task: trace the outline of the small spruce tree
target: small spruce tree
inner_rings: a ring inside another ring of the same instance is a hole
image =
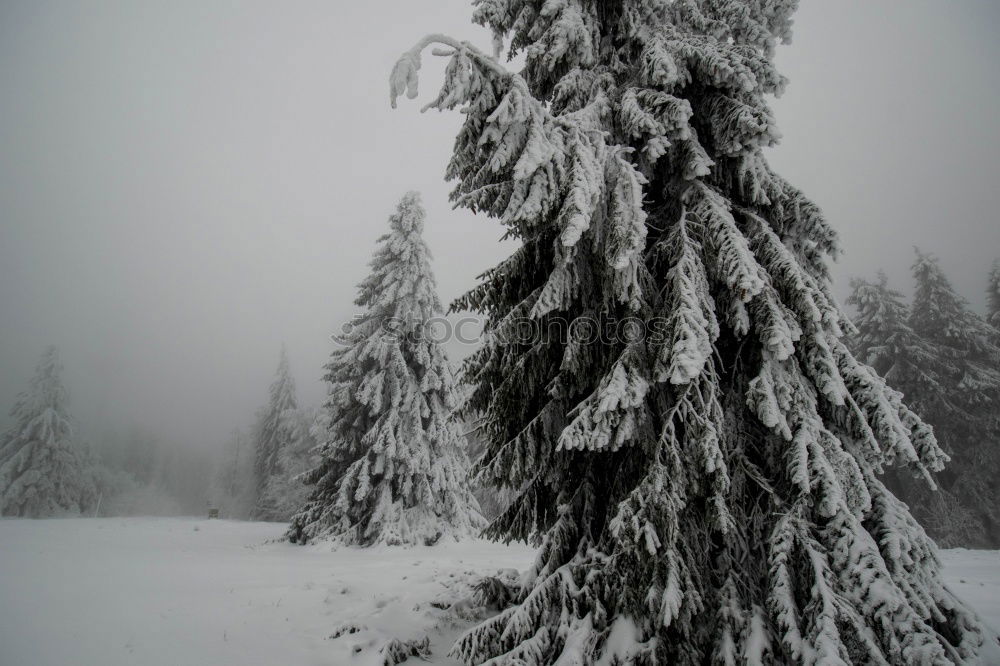
[[[469,408],[483,415],[487,449],[477,466],[479,477],[516,495],[487,531],[497,539],[541,539],[536,561],[510,593],[512,604],[459,639],[452,653],[467,664],[729,664],[962,663],[980,651],[984,638],[978,618],[944,586],[934,544],[877,476],[885,466],[904,465],[927,477],[946,461],[931,432],[873,370],[853,357],[841,337],[848,323],[832,299],[826,259],[837,250],[836,236],[813,203],[769,168],[762,151],[779,137],[766,97],[781,92],[786,82],[772,64],[775,45],[789,38],[794,0],[478,0],[474,18],[526,59],[519,73],[507,72],[497,57],[445,36],[430,35],[404,54],[391,74],[391,96],[415,96],[422,49],[450,56],[443,87],[429,107],[462,110],[464,119],[447,172],[456,204],[498,218],[522,245],[455,306],[475,308],[487,316],[487,341],[465,364],[475,388]],[[588,335],[599,322],[638,322],[647,335]],[[545,332],[569,321],[569,335],[511,336],[526,319]]]
[[[282,347],[279,363],[275,378],[270,387],[270,397],[267,406],[260,412],[255,430],[255,457],[254,472],[256,500],[254,514],[255,519],[277,521],[289,519],[289,515],[279,508],[280,498],[268,488],[277,479],[282,480],[285,473],[281,466],[282,450],[293,444],[296,434],[294,420],[289,420],[287,413],[297,410],[294,381],[291,375],[286,350]]]
[[[45,350],[28,390],[20,395],[11,412],[13,425],[0,442],[0,516],[40,517],[73,514],[89,507],[96,497],[89,453],[74,442],[72,425],[66,410],[67,398],[61,379],[62,368],[56,347],[50,346]]]
[[[428,329],[431,319],[442,313],[430,264],[430,253],[422,237],[425,214],[416,192],[406,194],[389,220],[390,232],[381,238],[371,263],[372,272],[360,285],[355,304],[365,309],[327,364],[329,427],[317,452],[321,462],[303,478],[315,487],[305,507],[293,518],[288,537],[295,542],[326,538],[346,544],[433,544],[445,537],[458,538],[475,533],[483,526],[479,508],[467,484],[468,463],[459,426],[450,416],[456,402],[453,375],[442,347]]]

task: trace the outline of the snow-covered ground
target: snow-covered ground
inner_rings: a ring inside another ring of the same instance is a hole
[[[476,573],[492,573],[501,568],[526,568],[532,557],[528,547],[505,547],[485,542],[453,543],[431,548],[340,549],[332,553],[330,546],[296,546],[276,541],[286,528],[282,524],[170,518],[130,518],[126,519],[0,520],[0,662],[3,666],[226,665],[325,665],[381,663],[377,652],[390,638],[417,639],[430,634],[435,657],[440,657],[464,626],[440,607],[470,593],[467,586]],[[351,625],[361,630],[334,639],[330,636]]]
[[[7,666],[87,665],[275,665],[300,666],[381,663],[378,650],[392,638],[410,640],[430,637],[431,664],[447,664],[446,647],[474,619],[444,608],[467,595],[474,576],[511,568],[522,569],[531,562],[531,548],[479,542],[443,545],[431,548],[332,549],[328,546],[299,547],[273,541],[282,535],[283,524],[134,517],[130,519],[0,520],[0,664]],[[944,553],[947,577],[954,589],[978,609],[994,627],[1000,626],[1000,551],[951,550]]]

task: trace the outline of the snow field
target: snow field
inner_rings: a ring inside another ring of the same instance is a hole
[[[296,546],[276,541],[286,528],[284,524],[174,518],[0,520],[0,663],[4,666],[122,665],[365,666],[383,663],[382,648],[394,638],[406,642],[429,638],[430,662],[413,659],[413,663],[456,664],[445,656],[453,640],[477,619],[461,601],[469,595],[476,578],[506,569],[524,570],[531,561],[533,548],[476,541],[409,548],[331,549],[330,545]],[[1000,625],[1000,551],[955,550],[943,551],[947,581],[956,592],[975,606],[993,627]]]

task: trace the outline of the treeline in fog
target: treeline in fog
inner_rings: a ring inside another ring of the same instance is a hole
[[[890,487],[908,504],[915,517],[941,546],[1000,547],[1000,419],[1000,263],[995,264],[988,277],[986,317],[980,315],[954,288],[934,256],[918,251],[913,267],[913,298],[908,302],[881,271],[875,280],[854,279],[848,303],[856,308],[853,347],[859,359],[871,365],[932,428],[938,443],[951,458],[944,470],[933,477],[936,488],[925,479],[893,470],[887,473]]]
[[[10,411],[10,425],[0,441],[0,510],[4,516],[41,517],[75,515],[202,515],[212,507],[227,519],[288,521],[308,502],[312,488],[303,481],[319,462],[318,450],[328,439],[335,406],[300,406],[286,351],[282,349],[267,401],[247,424],[235,424],[231,435],[211,448],[199,448],[167,439],[141,425],[119,425],[88,436],[73,424],[58,351],[50,346],[42,355],[33,378]],[[873,279],[854,278],[847,304],[852,305],[855,329],[849,341],[861,360],[870,364],[934,430],[925,432],[952,458],[944,471],[933,476],[933,484],[895,469],[884,471],[887,481],[941,547],[1000,547],[1000,423],[1000,262],[983,278],[988,290],[984,315],[977,312],[975,297],[967,299],[956,292],[933,255],[918,252],[913,266],[912,299],[906,299],[880,270]],[[483,453],[484,446],[474,412],[455,417],[472,461]],[[484,516],[495,517],[509,503],[509,492],[472,484]]]

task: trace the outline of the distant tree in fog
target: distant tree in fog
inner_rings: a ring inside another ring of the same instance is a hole
[[[921,480],[889,470],[888,482],[911,507],[915,516],[941,546],[1000,546],[1000,496],[995,480],[1000,472],[1000,435],[997,413],[1000,408],[1000,350],[995,346],[996,334],[954,290],[934,256],[919,252],[913,267],[916,289],[913,305],[908,308],[900,294],[889,287],[883,273],[875,283],[854,279],[848,303],[856,307],[854,347],[857,354],[876,369],[934,429],[938,442],[952,459],[936,477],[938,488],[931,488]]]
[[[216,469],[216,474],[211,491],[212,504],[221,510],[222,517],[234,519],[251,519],[255,507],[254,454],[250,439],[237,428],[226,442]]]
[[[177,512],[183,515],[204,515],[209,502],[209,487],[211,483],[212,461],[210,453],[185,442],[171,441],[161,447],[157,459],[156,474],[152,487],[160,490],[176,502]]]
[[[133,424],[124,429],[109,428],[96,440],[100,463],[94,468],[102,497],[100,515],[200,515],[205,511],[212,482],[213,465],[211,452],[182,441],[161,437],[147,427],[139,424]]]
[[[329,423],[329,415],[323,410],[297,408],[286,410],[281,416],[283,427],[288,434],[287,442],[279,449],[275,471],[270,477],[257,504],[258,508],[265,507],[267,512],[258,519],[287,521],[306,503],[311,490],[300,476],[317,465],[318,461],[313,451],[318,442],[317,437],[324,437]]]
[[[852,292],[847,302],[857,308],[857,314],[854,320],[857,332],[854,338],[854,346],[861,360],[869,364],[898,389],[903,389],[908,396],[911,392],[915,394],[911,401],[939,386],[941,380],[940,373],[944,370],[931,345],[916,334],[909,324],[910,312],[901,294],[889,286],[887,276],[881,270],[875,282],[857,279],[851,281]]]
[[[76,513],[91,506],[95,496],[94,480],[89,468],[90,459],[85,450],[74,441],[71,423],[66,410],[67,396],[61,378],[62,367],[55,346],[50,346],[44,353],[28,390],[20,395],[11,413],[13,425],[0,441],[0,514],[8,516],[41,517]]]
[[[892,387],[901,392],[910,406],[933,425],[933,417],[948,412],[950,396],[947,390],[953,370],[946,359],[940,357],[939,349],[916,333],[909,325],[910,312],[901,294],[890,287],[886,275],[880,271],[877,281],[851,280],[852,291],[847,302],[856,308],[855,324],[857,331],[852,340],[852,346],[859,359],[869,364],[887,380]],[[943,545],[968,545],[981,536],[971,508],[963,506],[958,498],[946,487],[932,488],[924,479],[890,469],[886,473],[888,485],[908,503],[919,522]]]
[[[279,509],[280,497],[268,487],[274,483],[283,484],[284,473],[281,466],[282,451],[293,444],[297,424],[294,417],[288,418],[287,413],[294,413],[298,410],[294,381],[291,375],[286,350],[282,347],[276,376],[270,388],[269,402],[261,411],[254,432],[254,454],[255,458],[254,473],[255,504],[254,517],[258,520],[287,520],[290,516]]]
[[[151,430],[138,425],[131,425],[123,438],[117,438],[117,445],[111,452],[112,459],[108,464],[132,475],[137,483],[143,485],[149,485],[155,480],[158,452],[161,447],[161,441]]]
[[[929,343],[942,370],[943,379],[921,399],[924,403],[922,415],[933,425],[939,441],[952,460],[939,476],[942,487],[951,491],[962,505],[975,513],[978,523],[979,544],[1000,545],[1000,490],[996,482],[1000,472],[1000,350],[995,343],[995,331],[957,294],[935,258],[918,250],[913,270],[916,287],[909,323],[915,333]],[[948,516],[942,516],[943,524],[948,527]]]

